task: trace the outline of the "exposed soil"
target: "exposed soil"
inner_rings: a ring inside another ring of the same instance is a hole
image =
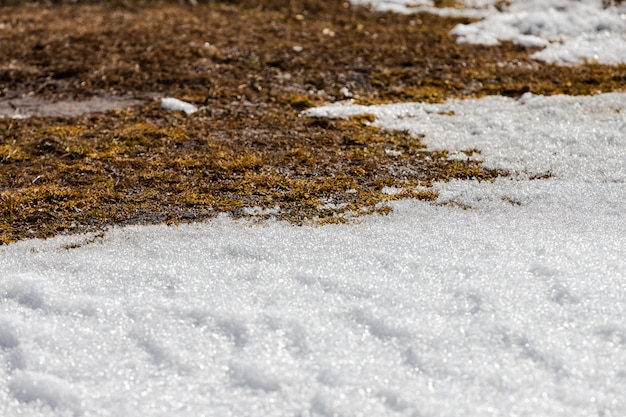
[[[370,126],[368,114],[348,121],[315,120],[298,116],[304,108],[345,98],[346,89],[357,102],[368,103],[412,100],[438,102],[454,97],[476,97],[491,94],[518,96],[527,91],[539,94],[587,94],[622,89],[626,84],[626,67],[591,64],[575,67],[562,67],[535,62],[528,57],[534,50],[508,44],[495,47],[457,45],[448,31],[466,19],[444,18],[425,14],[410,16],[379,14],[331,0],[252,1],[164,2],[116,1],[23,3],[0,0],[0,108],[4,102],[15,111],[17,100],[67,100],[85,105],[103,100],[146,100],[130,109],[58,117],[0,118],[0,241],[9,242],[29,237],[47,237],[59,233],[92,230],[116,224],[194,221],[225,212],[238,216],[251,212],[246,207],[281,208],[275,216],[298,223],[343,221],[352,215],[375,211],[386,212],[384,202],[397,197],[437,198],[435,191],[412,191],[415,186],[458,178],[492,179],[506,173],[484,169],[474,158],[464,161],[424,149],[419,140],[401,132],[382,132]],[[172,96],[194,103],[203,110],[192,115],[165,111],[151,97]],[[394,197],[382,193],[383,186],[395,186],[408,190]]]

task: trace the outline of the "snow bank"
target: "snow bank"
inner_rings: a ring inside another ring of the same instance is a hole
[[[414,416],[621,416],[626,407],[626,192],[623,127],[626,103],[624,93],[589,97],[487,98],[470,102],[451,101],[443,105],[337,106],[311,110],[307,114],[337,116],[366,111],[375,114],[379,125],[424,133],[430,147],[482,148],[486,163],[514,169],[517,175],[492,182],[459,181],[437,185],[441,196],[435,204],[413,201],[396,202],[393,215],[365,217],[359,224],[300,227],[270,221],[255,225],[223,216],[202,225],[115,228],[98,241],[84,235],[25,241],[0,248],[0,410],[0,415],[64,416],[68,415],[217,416]],[[550,170],[553,178],[529,181],[528,176]]]

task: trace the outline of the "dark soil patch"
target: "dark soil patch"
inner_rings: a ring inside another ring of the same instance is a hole
[[[624,88],[626,67],[594,65],[563,67],[533,62],[528,55],[535,51],[510,44],[493,47],[457,45],[448,33],[458,23],[466,21],[423,14],[412,16],[374,13],[336,1],[293,0],[217,1],[186,3],[125,1],[12,3],[0,0],[0,101],[27,94],[39,98],[81,100],[104,96],[171,96],[192,102],[204,110],[190,116],[161,110],[155,101],[127,110],[68,117],[17,119],[0,119],[0,240],[7,242],[32,236],[45,237],[61,232],[90,230],[114,224],[173,222],[198,220],[223,212],[245,216],[245,207],[282,208],[278,216],[296,223],[342,221],[341,214],[384,211],[383,201],[400,197],[435,198],[435,192],[407,192],[393,198],[381,192],[383,186],[412,187],[455,178],[491,179],[507,173],[484,170],[478,162],[450,160],[445,152],[425,151],[419,140],[401,132],[383,132],[368,126],[367,116],[348,121],[313,120],[297,116],[305,108],[343,98],[342,88],[347,88],[361,104],[406,100],[438,102],[453,97],[475,97],[490,94],[518,95],[526,91],[541,94],[587,94]],[[402,150],[401,156],[393,156],[384,150]]]

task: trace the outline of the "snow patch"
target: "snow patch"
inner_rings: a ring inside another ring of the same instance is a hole
[[[387,195],[394,196],[400,194],[404,191],[403,189],[398,187],[394,187],[384,186],[381,191],[382,193]]]
[[[533,0],[531,1],[513,1],[505,11],[492,13],[480,22],[458,25],[451,33],[458,37],[457,42],[490,45],[495,45],[503,41],[509,41],[529,47],[541,47],[545,49],[533,54],[533,58],[542,61],[561,64],[579,64],[589,60],[605,64],[613,64],[626,63],[626,20],[617,7],[603,8],[600,1],[587,1]]]
[[[626,3],[614,4],[606,8],[603,1],[595,0],[580,0],[576,1],[556,0],[510,0],[503,4],[495,0],[464,1],[462,6],[453,8],[436,8],[431,0],[350,0],[353,4],[370,6],[379,11],[386,12],[409,13],[426,12],[446,16],[461,16],[482,19],[478,22],[459,25],[452,30],[451,34],[458,37],[457,42],[487,45],[496,45],[503,41],[508,41],[528,47],[545,48],[532,55],[535,60],[566,65],[579,64],[590,61],[611,65],[626,63]]]
[[[174,98],[163,98],[161,101],[161,107],[166,110],[176,111],[180,111],[184,112],[189,115],[194,113],[198,111],[198,108],[194,105],[190,103]]]

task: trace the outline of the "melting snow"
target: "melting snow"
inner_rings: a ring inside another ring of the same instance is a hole
[[[540,176],[548,173],[557,177],[597,182],[626,182],[626,94],[616,93],[584,97],[557,96],[545,97],[528,93],[518,99],[496,96],[475,100],[451,100],[444,104],[407,103],[372,106],[349,105],[344,102],[308,110],[303,115],[321,117],[345,117],[361,114],[372,114],[376,116],[375,125],[395,130],[406,130],[416,135],[425,134],[424,143],[433,149],[448,149],[452,151],[479,149],[488,167],[505,169],[529,176]]]
[[[540,61],[562,64],[578,64],[591,61],[612,65],[626,62],[626,3],[617,3],[607,8],[601,0],[515,0],[507,1],[508,5],[495,7],[499,2],[494,0],[466,1],[463,8],[435,8],[431,0],[350,0],[355,4],[368,4],[381,11],[393,11],[401,13],[429,12],[443,15],[482,18],[479,22],[457,26],[452,32],[460,43],[464,42],[488,45],[495,45],[503,41],[509,41],[529,47],[544,48],[533,54],[533,58]]]
[[[583,416],[621,416],[626,408],[626,177],[624,167],[626,95],[617,93],[590,97],[559,97],[487,98],[470,102],[453,101],[440,105],[411,104],[370,107],[334,106],[308,112],[332,117],[365,111],[376,115],[378,125],[424,133],[429,146],[480,147],[487,164],[510,168],[518,174],[488,184],[465,180],[439,185],[439,204],[413,201],[396,202],[393,215],[367,217],[357,224],[299,228],[280,222],[249,223],[222,217],[206,223],[176,227],[160,226],[113,229],[100,241],[81,235],[19,242],[0,249],[0,414],[4,416],[125,415],[315,416],[358,415],[508,416],[513,415]],[[552,171],[553,178],[528,180],[531,175]]]

